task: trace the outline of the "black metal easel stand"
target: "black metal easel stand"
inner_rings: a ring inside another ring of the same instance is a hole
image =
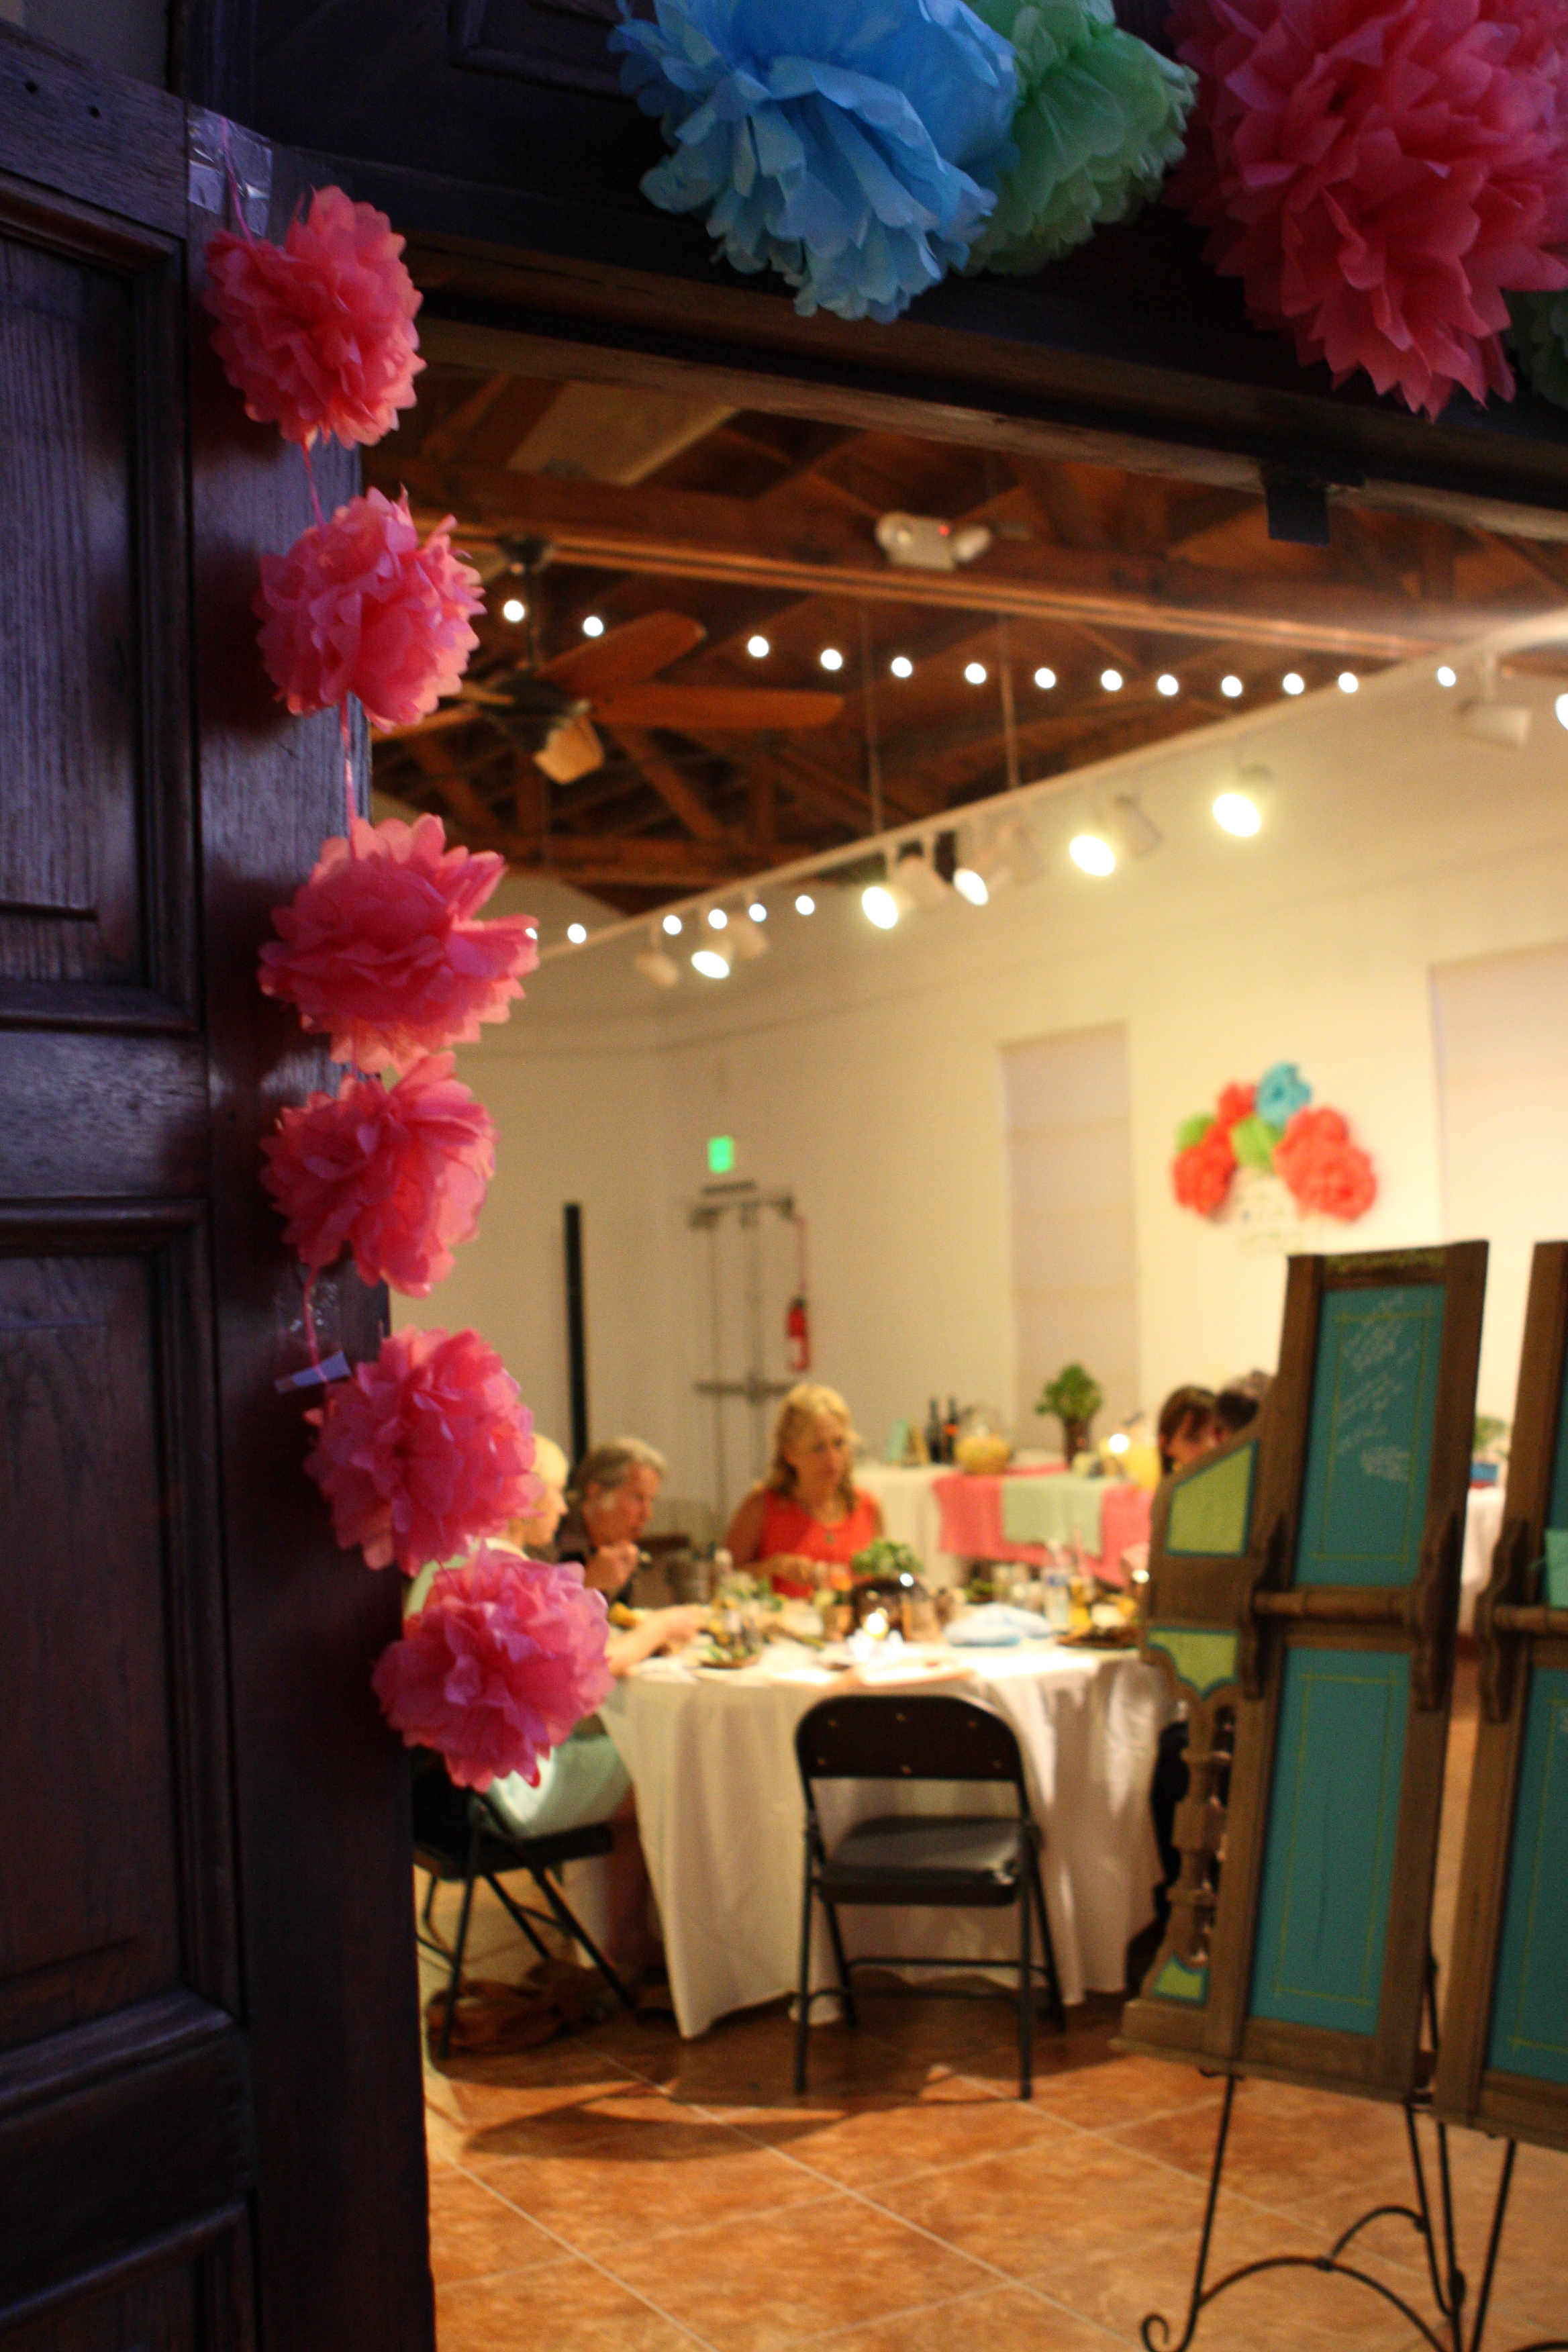
[[[1346,2279],[1373,2292],[1403,2315],[1434,2352],[1480,2352],[1517,2153],[1517,2142],[1506,2142],[1489,2236],[1485,2263],[1468,2340],[1465,2323],[1468,2284],[1458,2264],[1447,2125],[1435,2119],[1441,2244],[1439,2248],[1416,2121],[1430,2111],[1430,2094],[1420,2090],[1402,2104],[1415,2187],[1415,2205],[1386,2204],[1370,2210],[1343,2231],[1322,2255],[1282,2255],[1247,2263],[1205,2286],[1207,2265],[1237,2077],[1226,2078],[1194,2278],[1183,2333],[1173,2344],[1170,2321],[1157,2312],[1143,2318],[1139,2334],[1147,2352],[1187,2352],[1207,2306],[1242,2280],[1275,2270],[1300,2268]],[[1347,2247],[1374,2220],[1392,2216],[1408,2220],[1424,2242],[1432,2294],[1439,2318],[1436,2326],[1382,2280],[1342,2259]],[[1568,2338],[1553,2338],[1514,2347],[1514,2352],[1568,2352]],[[1429,2013],[1436,2019],[1435,1985],[1428,1984]]]

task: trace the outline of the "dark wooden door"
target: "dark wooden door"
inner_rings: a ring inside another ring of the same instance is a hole
[[[319,1058],[254,986],[257,944],[342,812],[334,725],[288,722],[268,699],[247,610],[259,549],[285,546],[309,517],[299,455],[246,420],[212,363],[190,302],[213,182],[188,168],[185,110],[160,93],[95,73],[0,26],[0,2342],[33,2352],[426,2351],[432,2342],[406,1813],[399,1754],[377,1718],[366,1675],[395,1621],[397,1592],[338,1555],[302,1475],[300,1407],[273,1388],[297,1346],[298,1286],[257,1182],[257,1143],[279,1104],[321,1076]],[[383,1298],[340,1283],[331,1312],[351,1353],[374,1346]],[[273,159],[275,225],[296,191],[282,156]]]

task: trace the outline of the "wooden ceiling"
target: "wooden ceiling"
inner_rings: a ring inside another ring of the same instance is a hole
[[[1018,782],[1031,782],[1280,698],[1287,671],[1320,688],[1348,667],[1362,674],[1561,604],[1568,591],[1568,550],[1334,502],[1327,550],[1270,542],[1261,499],[1234,490],[721,408],[710,400],[429,367],[403,432],[366,455],[365,478],[390,492],[405,486],[423,522],[451,512],[489,588],[468,680],[495,688],[529,659],[529,629],[500,611],[525,585],[506,568],[521,539],[547,540],[553,553],[532,601],[540,661],[596,708],[602,762],[564,784],[548,779],[518,730],[478,705],[447,706],[438,726],[376,741],[376,785],[401,803],[441,813],[454,838],[502,852],[518,871],[556,875],[627,913],[858,839],[886,824],[937,819]],[[900,569],[881,551],[874,527],[889,510],[987,527],[992,541],[977,561],[949,572]],[[616,627],[656,614],[685,616],[616,643],[649,646],[641,689],[603,699],[591,667],[558,658],[589,647],[584,620]],[[736,696],[761,688],[838,696],[838,705],[747,704]],[[753,724],[803,712],[821,724]],[[1226,675],[1243,681],[1239,700],[1220,693]],[[821,667],[828,646],[844,656],[837,674]],[[720,690],[670,698],[667,687]]]

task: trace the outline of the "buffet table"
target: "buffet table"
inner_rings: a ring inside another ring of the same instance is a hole
[[[1120,1555],[1128,1546],[1148,1540],[1152,1493],[1125,1480],[1085,1477],[1059,1469],[1025,1469],[988,1476],[967,1474],[940,1465],[917,1468],[863,1463],[855,1470],[856,1483],[881,1504],[886,1535],[912,1548],[933,1584],[952,1585],[965,1581],[972,1560],[1011,1560],[1042,1568],[1056,1551],[1074,1551],[1106,1583],[1124,1583]]]
[[[660,1912],[675,2013],[682,2034],[698,2035],[724,2012],[766,2001],[795,1990],[801,1896],[803,1804],[793,1742],[796,1723],[840,1678],[796,1654],[732,1673],[697,1669],[673,1659],[652,1661],[619,1685],[602,1712],[635,1782],[640,1833]],[[1045,1834],[1044,1883],[1064,2001],[1081,2001],[1086,1990],[1121,1990],[1126,1944],[1152,1916],[1152,1891],[1160,1874],[1147,1801],[1159,1733],[1173,1712],[1163,1677],[1130,1654],[1063,1649],[1044,1642],[1017,1649],[953,1654],[973,1678],[958,1686],[999,1706],[1019,1733],[1036,1818]],[[1016,1930],[1013,1913],[844,1910],[847,1949],[953,1955],[955,1967],[1011,1953]],[[868,1781],[822,1786],[824,1828],[830,1839],[867,1814],[911,1806],[981,1811],[1012,1792]],[[819,1917],[813,1985],[834,1982],[825,1931]]]

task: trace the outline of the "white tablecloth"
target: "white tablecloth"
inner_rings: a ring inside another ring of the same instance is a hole
[[[803,1803],[793,1744],[795,1723],[832,1685],[827,1674],[767,1680],[756,1672],[701,1676],[674,1662],[658,1661],[619,1685],[602,1712],[635,1781],[641,1836],[661,1916],[672,1995],[681,2032],[697,2035],[726,2011],[767,2001],[795,1988],[802,1881]],[[1126,1944],[1152,1916],[1152,1890],[1160,1874],[1147,1801],[1159,1733],[1173,1713],[1163,1676],[1129,1654],[1038,1649],[969,1654],[976,1692],[1005,1710],[1021,1738],[1036,1818],[1045,1833],[1044,1882],[1064,2000],[1122,1989]],[[847,1950],[953,1956],[955,1965],[1016,1950],[1016,1914],[887,1909],[842,1912]],[[822,1788],[823,1825],[830,1839],[867,1814],[921,1806],[976,1811],[1011,1796],[986,1785],[913,1790],[905,1783],[850,1782]],[[813,1985],[834,1982],[819,1916]]]
[[[927,1581],[934,1588],[954,1587],[965,1581],[967,1562],[942,1549],[942,1518],[933,1490],[936,1478],[952,1475],[951,1465],[908,1466],[863,1462],[855,1466],[855,1485],[875,1497],[881,1506],[886,1536],[909,1546],[923,1564]]]
[[[1493,1552],[1501,1532],[1505,1504],[1505,1491],[1501,1486],[1473,1487],[1468,1491],[1462,1559],[1459,1626],[1466,1633],[1473,1629],[1475,1601],[1489,1577]]]

